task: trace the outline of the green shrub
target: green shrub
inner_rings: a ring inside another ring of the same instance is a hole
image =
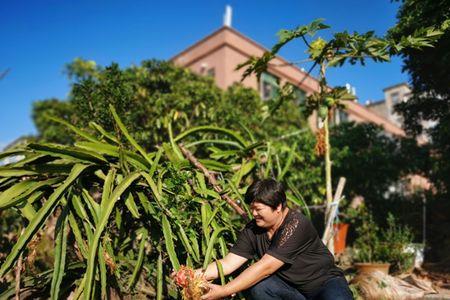
[[[388,227],[385,230],[381,229],[374,221],[372,215],[364,211],[362,218],[362,222],[356,230],[358,236],[354,243],[354,261],[358,262],[373,263],[391,263],[390,272],[399,273],[406,271],[412,267],[414,258],[414,253],[408,250],[408,246],[412,245],[413,235],[410,228],[406,226],[399,225],[393,215],[389,213],[387,220]]]
[[[387,260],[391,265],[391,272],[397,273],[401,273],[406,271],[412,267],[414,262],[414,252],[406,248],[411,245],[413,241],[413,235],[410,228],[408,226],[404,226],[397,224],[396,220],[393,215],[389,213],[387,218],[388,228],[382,232],[382,239],[386,245],[386,256]]]

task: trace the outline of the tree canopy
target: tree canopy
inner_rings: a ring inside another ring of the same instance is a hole
[[[450,63],[450,1],[446,0],[438,1],[421,1],[405,0],[402,4],[397,15],[398,23],[388,32],[393,38],[403,36],[421,30],[426,27],[433,26],[442,30],[443,34],[437,41],[434,48],[426,48],[421,51],[406,48],[403,52],[404,69],[410,75],[412,87],[412,97],[407,101],[397,105],[397,111],[403,116],[406,130],[410,133],[415,135],[424,132],[431,137],[431,146],[434,154],[432,158],[434,164],[431,176],[436,186],[441,191],[450,191],[450,180],[447,176],[450,172],[450,118],[450,71],[448,67]],[[423,121],[431,121],[426,123]]]

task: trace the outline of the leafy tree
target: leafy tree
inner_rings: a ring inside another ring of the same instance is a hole
[[[418,147],[414,139],[390,137],[384,134],[382,128],[373,124],[367,123],[360,124],[350,123],[344,123],[332,129],[331,136],[331,142],[339,151],[333,152],[333,159],[336,176],[346,176],[347,194],[352,198],[361,194],[367,200],[369,205],[375,201],[379,201],[385,198],[384,194],[389,191],[389,187],[397,182],[409,174],[423,174],[422,168],[426,168],[424,164],[429,153]]]
[[[346,189],[347,203],[342,203],[344,216],[349,213],[345,208],[349,200],[356,196],[363,196],[366,206],[378,225],[384,228],[388,225],[386,221],[386,212],[392,213],[397,219],[413,228],[417,241],[421,241],[422,231],[422,223],[417,221],[421,219],[422,207],[422,201],[421,194],[408,190],[410,182],[409,175],[418,174],[427,177],[429,168],[429,152],[427,147],[419,146],[413,138],[404,138],[388,136],[383,133],[383,129],[373,124],[364,123],[360,124],[344,123],[331,129],[331,139],[334,149],[332,157],[335,177],[346,176]],[[353,230],[350,235],[350,241],[353,235]],[[350,209],[350,214],[354,213]]]
[[[73,142],[74,138],[72,134],[66,130],[66,128],[48,118],[48,116],[54,116],[74,122],[76,122],[76,116],[73,112],[73,104],[68,101],[61,101],[57,99],[50,99],[46,100],[33,102],[33,106],[32,117],[37,130],[39,134],[39,138],[46,141],[50,141],[65,144],[69,144]]]
[[[397,16],[398,24],[390,30],[390,35],[395,38],[399,36],[410,34],[428,26],[440,27],[444,32],[433,48],[428,48],[423,51],[419,51],[412,49],[403,50],[404,68],[411,77],[412,89],[412,97],[406,102],[399,104],[397,108],[404,118],[406,131],[413,134],[420,134],[424,129],[431,138],[432,142],[434,165],[431,179],[441,191],[450,191],[450,180],[448,176],[450,172],[450,120],[450,71],[447,67],[450,63],[450,17],[450,1],[414,1],[408,0],[403,1]],[[423,128],[423,121],[431,121],[437,123],[430,129]]]
[[[41,140],[69,144],[77,138],[66,130],[65,126],[52,120],[47,116],[55,116],[66,120],[75,125],[92,132],[98,124],[108,132],[117,132],[112,116],[107,108],[110,103],[115,106],[132,136],[146,149],[154,149],[169,137],[169,123],[173,136],[194,126],[213,125],[233,129],[245,136],[250,132],[252,142],[260,141],[262,146],[272,143],[270,153],[262,159],[271,163],[261,176],[285,177],[291,180],[293,185],[298,186],[306,202],[317,202],[324,194],[318,183],[321,182],[320,161],[314,156],[313,149],[314,140],[296,103],[292,101],[285,101],[280,105],[278,98],[263,102],[256,91],[235,83],[224,92],[216,86],[211,78],[197,75],[186,69],[179,68],[167,62],[151,60],[143,62],[141,66],[121,69],[115,64],[105,68],[98,67],[92,72],[93,63],[84,63],[77,60],[67,67],[78,71],[70,78],[74,79],[68,101],[47,100],[35,102],[34,117]],[[278,161],[283,161],[291,156],[291,168],[279,166]],[[280,111],[279,115],[269,113],[275,106]],[[298,151],[292,154],[295,143]],[[196,138],[202,137],[194,134]]]
[[[93,76],[78,75],[71,91],[69,101],[73,106],[73,114],[77,116],[76,125],[87,128],[93,119],[108,132],[114,132],[113,120],[107,106],[112,103],[123,119],[124,124],[128,127],[138,142],[142,144],[149,149],[159,143],[167,136],[168,118],[178,120],[174,125],[173,131],[195,125],[209,124],[214,116],[214,104],[220,101],[220,91],[209,77],[201,77],[183,69],[174,67],[171,63],[160,61],[145,61],[138,67],[132,67],[121,70],[117,64],[101,69]]]
[[[81,58],[75,58],[74,61],[66,65],[66,69],[65,72],[69,79],[73,79],[75,81],[80,81],[84,79],[94,78],[98,77],[98,73],[103,69],[95,63],[97,62],[90,60],[85,60]]]
[[[391,37],[396,37],[417,31],[429,26],[440,27],[444,32],[433,48],[428,48],[421,52],[409,49],[404,51],[404,68],[410,76],[412,87],[412,96],[408,101],[398,104],[396,109],[403,117],[406,130],[411,134],[416,135],[424,133],[430,137],[430,142],[423,147],[428,147],[431,154],[429,160],[430,164],[428,177],[433,183],[435,190],[427,195],[428,218],[427,227],[428,237],[427,242],[431,250],[427,252],[427,259],[438,261],[447,259],[450,248],[448,230],[444,230],[450,225],[449,215],[441,212],[450,210],[450,203],[448,199],[450,192],[450,134],[450,71],[448,67],[450,63],[450,32],[449,28],[450,22],[450,0],[436,1],[426,0],[422,1],[404,0],[397,15],[398,23],[390,31]],[[422,125],[432,122],[432,126],[427,128]]]

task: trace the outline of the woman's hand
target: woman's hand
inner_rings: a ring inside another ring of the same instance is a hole
[[[200,298],[203,300],[208,300],[221,299],[226,297],[229,296],[224,286],[213,284],[209,283],[207,286],[209,289],[208,293],[207,293]]]

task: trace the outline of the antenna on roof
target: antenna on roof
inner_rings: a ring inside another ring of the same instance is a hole
[[[348,93],[351,93],[351,85],[348,83],[346,83],[345,86],[347,90]]]
[[[223,17],[223,25],[229,27],[233,26],[232,25],[232,9],[230,5],[226,5],[225,12],[225,13]]]
[[[356,88],[352,86],[348,83],[345,84],[345,85],[347,92],[355,96],[356,96]]]

